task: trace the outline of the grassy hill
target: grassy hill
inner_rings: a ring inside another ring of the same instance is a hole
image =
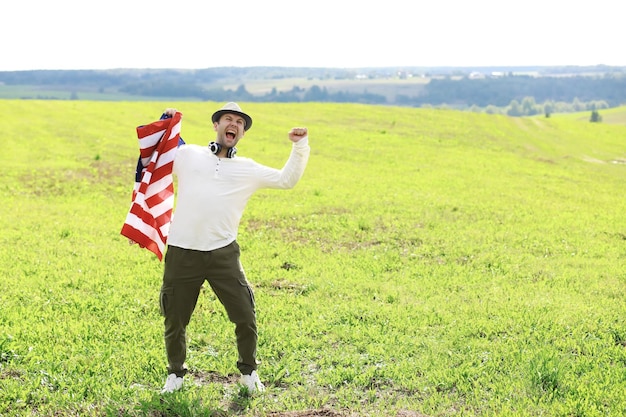
[[[626,125],[626,106],[621,106],[621,107],[606,109],[599,110],[599,114],[601,115],[602,119],[601,123],[611,124]],[[564,114],[560,114],[554,116],[561,118],[583,122],[588,122],[590,119],[590,111],[585,111],[587,112],[583,112]]]
[[[0,366],[0,415],[95,415],[144,416],[204,415],[343,416],[553,415],[594,416],[626,414],[626,301],[626,233],[624,187],[626,176],[626,127],[619,123],[589,123],[586,117],[515,118],[458,111],[359,105],[239,103],[254,117],[254,125],[239,145],[239,154],[279,168],[289,155],[288,129],[297,125],[309,126],[312,152],[305,176],[293,191],[260,191],[249,203],[239,234],[244,268],[255,289],[259,316],[261,375],[269,391],[250,398],[237,389],[233,329],[211,291],[203,292],[189,330],[189,378],[183,391],[163,398],[159,393],[166,373],[158,295],[163,265],[149,252],[128,244],[119,232],[128,210],[137,152],[135,126],[156,120],[165,107],[175,106],[184,114],[182,136],[189,143],[207,144],[214,136],[209,116],[222,103],[45,101],[0,100],[0,110],[5,116],[0,193],[5,209],[1,217]]]

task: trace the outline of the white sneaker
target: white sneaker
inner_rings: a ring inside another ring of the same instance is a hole
[[[246,387],[250,393],[258,392],[262,392],[265,390],[265,386],[263,384],[260,380],[258,375],[256,371],[252,371],[251,375],[242,375],[240,379],[240,383]]]
[[[183,382],[183,377],[179,377],[174,373],[170,374],[169,374],[167,378],[164,386],[162,390],[161,389],[161,393],[171,393],[178,390],[182,388]]]

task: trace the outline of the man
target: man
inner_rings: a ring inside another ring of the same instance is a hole
[[[254,192],[262,188],[288,189],[294,187],[304,173],[310,151],[307,128],[295,127],[289,131],[288,138],[293,143],[291,153],[284,167],[280,170],[261,165],[250,159],[236,156],[236,145],[252,125],[252,118],[235,103],[230,102],[214,113],[211,118],[217,138],[207,146],[184,144],[179,147],[174,160],[173,173],[178,179],[176,208],[169,232],[160,300],[161,312],[164,317],[164,336],[168,362],[168,376],[162,392],[167,393],[180,389],[187,370],[184,365],[186,357],[186,328],[194,311],[201,287],[206,280],[226,310],[230,321],[234,323],[238,355],[237,367],[241,373],[240,383],[247,387],[250,392],[263,391],[264,387],[257,373],[257,329],[254,296],[240,263],[240,251],[236,238],[241,217],[247,202]],[[175,114],[176,109],[165,109],[166,116]]]

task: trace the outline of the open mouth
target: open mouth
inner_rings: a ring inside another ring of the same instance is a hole
[[[232,130],[227,130],[225,133],[227,139],[234,140],[236,137],[236,131]]]

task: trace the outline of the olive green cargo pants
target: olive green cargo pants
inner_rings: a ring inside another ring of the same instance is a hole
[[[236,339],[239,356],[237,366],[242,374],[247,375],[257,368],[256,353],[258,336],[257,332],[254,296],[240,263],[240,250],[236,241],[225,247],[211,251],[198,251],[169,246],[165,258],[163,281],[160,296],[160,306],[164,321],[164,337],[168,363],[168,374],[174,373],[178,376],[184,376],[187,371],[184,365],[187,352],[186,329],[196,305],[201,288],[206,279],[225,309],[230,321],[234,323]]]

